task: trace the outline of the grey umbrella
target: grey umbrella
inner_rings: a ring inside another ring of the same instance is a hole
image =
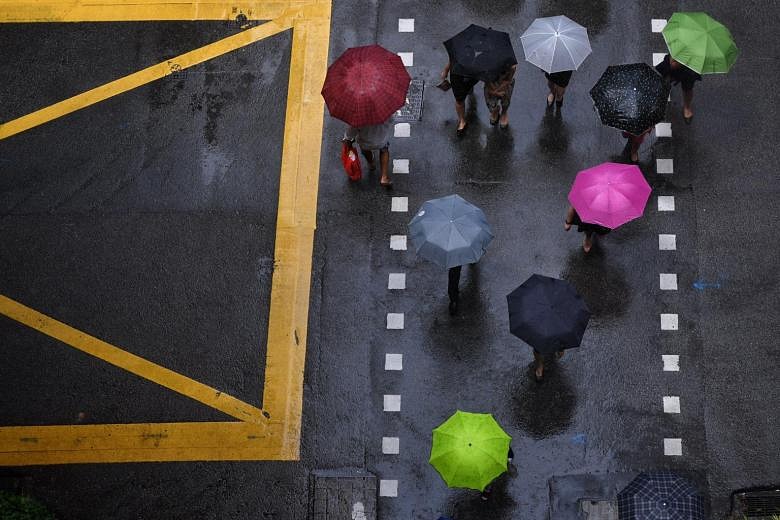
[[[417,253],[424,258],[446,268],[473,263],[479,260],[493,237],[490,227],[482,210],[457,195],[452,195],[425,202],[409,224],[409,237]]]

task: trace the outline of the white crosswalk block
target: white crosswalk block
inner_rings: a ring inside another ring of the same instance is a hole
[[[672,137],[672,131],[670,122],[662,122],[656,124],[655,127],[656,137]]]
[[[399,454],[400,450],[400,443],[398,437],[382,437],[382,453],[392,455]]]
[[[664,455],[671,456],[682,456],[682,439],[678,438],[664,438]]]
[[[664,212],[675,211],[675,196],[658,196],[657,201],[658,212]]]
[[[673,163],[673,159],[656,159],[656,170],[658,174],[673,174],[674,172]]]
[[[398,496],[398,480],[380,480],[379,497],[389,497],[393,498]]]
[[[409,159],[393,159],[393,164],[392,173],[397,174],[409,174]]]
[[[677,278],[677,274],[673,273],[659,273],[659,285],[661,290],[678,290]]]
[[[676,234],[658,234],[659,246],[659,250],[676,250]]]
[[[657,65],[663,61],[666,54],[667,53],[653,53],[652,56],[652,60],[653,66]]]
[[[401,290],[406,289],[406,277],[405,273],[389,273],[388,280],[388,289],[395,290]]]
[[[398,32],[414,32],[415,28],[415,19],[411,18],[398,18]]]
[[[663,367],[663,371],[676,372],[680,371],[679,359],[679,355],[662,355]]]
[[[669,330],[673,331],[678,330],[679,325],[678,314],[670,313],[664,313],[660,315],[660,324],[661,330]]]
[[[404,313],[387,313],[387,329],[392,330],[400,330],[404,329]]]
[[[410,137],[410,123],[396,123],[394,126],[394,137],[399,138],[406,138]]]
[[[407,235],[391,235],[390,240],[390,248],[393,250],[407,250]]]
[[[663,396],[663,405],[665,413],[681,413],[680,402],[679,396]]]
[[[392,197],[391,202],[391,212],[408,212],[408,197]]]
[[[662,32],[665,27],[667,23],[667,19],[652,19],[651,22],[651,28],[653,33],[658,33]]]
[[[409,67],[413,66],[414,62],[414,56],[413,52],[398,52],[397,54],[401,59],[404,65],[405,66]]]
[[[401,371],[403,368],[403,354],[389,354],[389,353],[385,355],[385,371]]]
[[[383,410],[386,412],[400,412],[401,406],[401,395],[391,395],[385,394],[383,397]]]

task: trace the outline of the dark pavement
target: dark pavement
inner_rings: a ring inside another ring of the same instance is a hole
[[[723,518],[732,489],[779,482],[777,352],[778,174],[766,139],[777,131],[775,93],[769,88],[780,52],[769,23],[780,10],[773,2],[617,2],[400,0],[370,3],[334,2],[331,61],[348,47],[376,42],[396,52],[414,51],[412,78],[426,80],[424,118],[411,126],[411,137],[391,140],[391,158],[410,158],[411,174],[394,176],[394,191],[381,190],[376,173],[350,185],[337,158],[344,123],[325,117],[306,367],[301,462],[119,464],[1,468],[0,485],[23,489],[39,497],[63,518],[306,518],[309,470],[359,467],[398,483],[398,498],[378,498],[379,519],[425,519],[546,518],[550,503],[549,478],[672,468],[689,475],[707,495],[712,518]],[[0,293],[259,406],[270,285],[290,33],[285,33],[0,142]],[[654,189],[644,217],[605,236],[586,257],[578,232],[562,230],[567,193],[576,171],[609,160],[625,161],[620,133],[600,125],[587,92],[608,64],[646,61],[665,48],[662,37],[651,32],[650,19],[703,8],[730,28],[742,53],[730,73],[697,83],[692,126],[682,124],[680,88],[674,88],[667,115],[674,136],[649,138],[640,151],[640,165]],[[202,23],[97,25],[0,25],[2,93],[3,121],[239,30],[234,23]],[[183,420],[227,420],[220,413],[159,388],[2,317],[2,425],[75,424],[81,411],[93,423]],[[476,88],[466,136],[457,140],[452,95],[432,88],[447,58],[441,42],[471,22],[508,31],[521,57],[519,36],[535,17],[562,13],[589,28],[593,53],[574,75],[559,115],[545,110],[546,84],[541,70],[520,62],[507,132],[490,126],[480,87]],[[446,271],[388,244],[425,200],[455,192],[484,210],[497,237],[480,263],[463,271],[460,315],[447,314]],[[577,287],[594,313],[582,345],[549,365],[543,385],[531,378],[531,350],[509,332],[505,295],[534,272],[567,279]],[[516,473],[499,478],[487,503],[474,492],[448,489],[428,462],[431,430],[457,409],[491,412],[513,438]],[[658,273],[678,273],[679,291],[659,291]],[[385,353],[403,353],[403,372],[384,371]],[[660,331],[660,313],[679,313],[679,331]],[[663,438],[682,438],[683,456],[664,456]],[[386,313],[404,312],[405,330],[385,330]],[[382,412],[384,394],[402,395],[400,413]],[[659,233],[676,233],[677,251],[658,251]],[[663,372],[661,354],[680,354],[680,372]],[[681,414],[663,414],[662,396],[680,396]],[[406,290],[388,291],[388,274],[406,272]],[[657,194],[675,196],[675,212],[657,212]],[[399,437],[399,455],[382,454],[382,437]],[[674,175],[656,174],[656,158],[674,158]],[[392,197],[408,197],[409,213],[390,213]],[[397,33],[398,18],[415,18],[415,33]],[[47,64],[30,40],[58,53]]]

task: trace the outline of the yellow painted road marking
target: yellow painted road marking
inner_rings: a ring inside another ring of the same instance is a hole
[[[238,419],[250,422],[263,422],[265,418],[261,410],[220,391],[203,384],[121,349],[25,306],[0,294],[0,313],[10,318],[75,348],[134,374],[184,395]]]
[[[218,460],[297,460],[299,456],[304,370],[314,229],[315,225],[324,103],[319,93],[326,72],[331,10],[330,0],[310,0],[306,5],[296,10],[285,11],[282,17],[274,21],[277,27],[293,27],[293,41],[280,184],[275,253],[275,268],[272,283],[263,407],[270,416],[261,422],[217,422],[0,427],[0,466],[61,464],[65,463]],[[297,4],[294,0],[290,2],[264,2],[272,6]],[[170,63],[180,63],[175,57]]]
[[[242,13],[249,20],[269,20],[281,17],[287,9],[301,9],[313,0],[288,0],[284,1],[240,0],[234,1],[216,0],[205,2],[186,0],[6,0],[0,0],[0,23],[39,22],[90,22],[200,20],[232,20]]]
[[[211,460],[280,460],[280,425],[273,425],[264,429],[255,424],[242,422],[213,422],[203,423],[186,423],[122,424],[6,427],[0,428],[0,466],[44,465],[74,463],[100,463]]]
[[[125,92],[227,53],[288,29],[291,25],[274,20],[210,44],[113,81],[3,124],[0,124],[0,139],[3,139]],[[292,21],[288,16],[284,21]]]

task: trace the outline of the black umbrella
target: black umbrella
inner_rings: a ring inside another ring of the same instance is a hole
[[[703,500],[694,486],[687,480],[672,472],[665,471],[641,473],[617,494],[619,520],[705,520]]]
[[[534,274],[507,296],[509,312],[510,331],[538,351],[544,353],[550,353],[579,346],[590,317],[590,313],[585,303],[571,284],[562,280]]]
[[[608,67],[591,90],[590,94],[603,124],[626,131],[638,136],[657,123],[663,120],[670,91],[670,85],[650,66],[644,63],[635,63]]]
[[[472,24],[464,30],[443,43],[449,55],[452,72],[459,75],[475,78],[485,81],[493,81],[508,67],[518,63],[508,33],[485,28]]]

